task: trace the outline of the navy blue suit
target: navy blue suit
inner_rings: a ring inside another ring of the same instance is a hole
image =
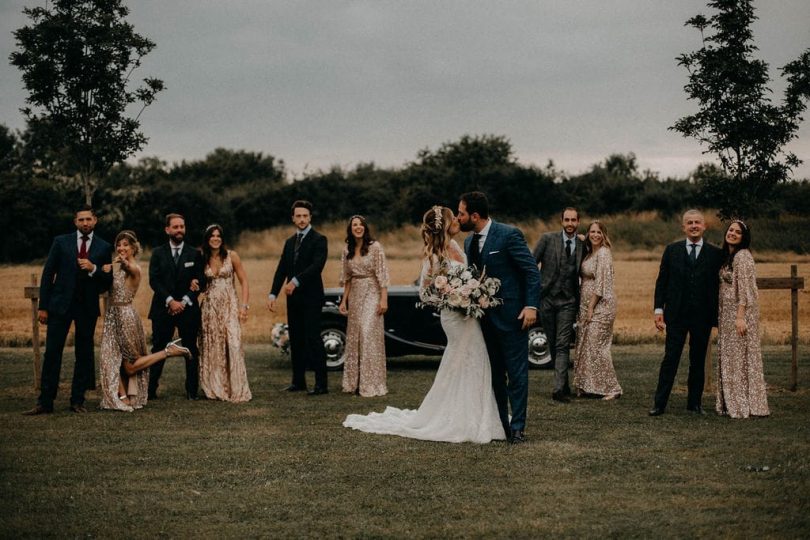
[[[41,276],[39,309],[48,312],[46,344],[41,377],[41,390],[37,404],[48,410],[52,410],[58,388],[64,347],[71,325],[75,323],[75,364],[70,399],[71,405],[83,405],[85,391],[95,388],[94,339],[96,322],[100,314],[99,294],[110,288],[112,274],[103,272],[102,266],[111,263],[112,246],[94,233],[86,257],[97,267],[92,276],[78,267],[78,235],[74,232],[54,238]]]
[[[492,221],[480,255],[481,265],[488,276],[500,279],[501,287],[496,296],[503,300],[503,305],[487,310],[482,320],[482,328],[492,368],[492,384],[499,410],[499,414],[507,437],[513,431],[525,430],[528,393],[528,332],[522,329],[522,321],[518,317],[524,307],[538,307],[540,295],[540,274],[523,235],[518,228]],[[472,234],[465,239],[465,251],[470,261]],[[511,426],[508,417],[509,404],[512,411]]]

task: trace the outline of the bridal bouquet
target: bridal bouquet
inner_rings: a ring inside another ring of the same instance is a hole
[[[283,323],[276,323],[271,330],[271,344],[275,347],[280,349],[283,353],[287,354],[289,351],[289,340],[288,325]]]
[[[479,318],[483,316],[486,309],[502,304],[502,300],[494,296],[500,288],[500,279],[488,277],[483,273],[479,274],[475,266],[469,267],[458,265],[444,265],[436,275],[426,277],[420,292],[421,302],[417,303],[418,307],[432,307],[438,310],[449,309],[460,311],[468,317]]]

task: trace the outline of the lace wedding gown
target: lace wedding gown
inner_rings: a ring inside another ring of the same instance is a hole
[[[505,438],[491,384],[491,369],[485,344],[479,322],[456,311],[442,310],[441,323],[448,341],[432,386],[417,410],[396,408],[389,406],[381,413],[373,412],[367,415],[351,414],[343,421],[343,426],[366,432],[393,435],[430,441],[484,443]],[[428,267],[425,262],[421,283]],[[457,244],[452,248],[460,252]],[[455,266],[463,263],[451,261]]]

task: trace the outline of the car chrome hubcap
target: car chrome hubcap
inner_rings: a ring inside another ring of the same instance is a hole
[[[542,365],[549,361],[550,357],[547,338],[543,331],[537,328],[536,328],[529,331],[529,361],[534,364]]]
[[[335,329],[329,329],[323,331],[321,335],[326,356],[326,362],[328,367],[334,367],[342,365],[344,361],[346,337],[345,333]]]

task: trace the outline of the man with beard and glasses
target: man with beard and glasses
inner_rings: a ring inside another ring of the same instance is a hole
[[[569,403],[571,393],[569,384],[570,348],[574,338],[574,328],[579,302],[579,271],[583,254],[583,243],[577,236],[579,221],[578,211],[572,207],[566,207],[561,214],[562,231],[549,232],[542,235],[535,247],[533,253],[536,262],[540,265],[542,298],[539,316],[550,345],[550,351],[555,371],[552,399],[562,403]]]
[[[184,218],[181,214],[171,213],[166,216],[165,231],[169,239],[168,243],[156,247],[150,259],[149,272],[149,283],[154,292],[149,315],[152,325],[153,353],[164,350],[177,330],[183,346],[187,347],[191,353],[186,359],[186,379],[185,383],[186,399],[196,400],[199,384],[199,365],[197,339],[201,318],[197,299],[199,283],[204,283],[203,266],[200,251],[185,242],[186,227]],[[157,399],[157,390],[165,361],[160,361],[150,368],[148,396],[150,400]]]
[[[40,323],[47,326],[46,345],[41,374],[41,391],[35,407],[23,414],[34,415],[53,413],[53,401],[57,395],[64,347],[71,324],[75,329],[75,364],[71,389],[70,410],[76,413],[85,413],[85,391],[95,388],[94,335],[97,320],[100,314],[99,303],[99,294],[108,289],[111,283],[111,274],[102,271],[103,266],[111,263],[112,246],[93,232],[97,219],[93,208],[85,205],[75,213],[74,224],[78,230],[55,238],[51,247],[42,273],[38,317]]]

